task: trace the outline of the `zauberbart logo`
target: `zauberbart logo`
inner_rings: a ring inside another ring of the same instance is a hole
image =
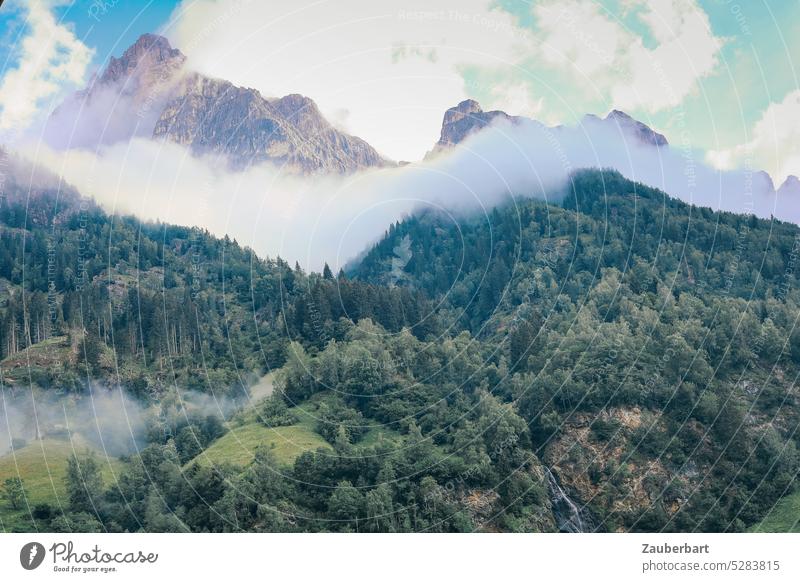
[[[20,562],[23,568],[27,570],[33,570],[40,566],[44,559],[46,552],[44,546],[37,542],[29,542],[23,546],[20,552]]]

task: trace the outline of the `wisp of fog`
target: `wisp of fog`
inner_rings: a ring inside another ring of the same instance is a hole
[[[527,197],[558,201],[572,172],[582,168],[613,168],[635,181],[661,189],[672,196],[700,206],[798,222],[800,218],[800,200],[779,199],[768,175],[748,169],[722,172],[703,162],[703,153],[687,147],[654,147],[608,123],[588,116],[579,125],[549,128],[529,119],[516,123],[500,122],[467,138],[459,146],[425,161],[400,167],[365,171],[347,176],[295,175],[267,162],[233,171],[223,158],[193,155],[183,146],[138,137],[92,150],[70,149],[58,152],[39,143],[23,148],[29,158],[61,176],[84,195],[91,196],[111,212],[132,213],[142,218],[207,228],[216,235],[229,235],[264,256],[279,256],[315,270],[327,263],[336,270],[379,239],[392,222],[424,207],[449,213],[484,212],[499,204]]]

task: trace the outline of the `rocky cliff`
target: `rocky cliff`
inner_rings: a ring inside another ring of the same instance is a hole
[[[175,96],[166,104],[153,130],[153,136],[187,146],[197,153],[215,153],[227,155],[236,167],[240,167],[264,161],[272,161],[290,170],[306,173],[347,173],[361,169],[382,166],[388,163],[365,141],[336,130],[327,122],[311,99],[298,95],[291,95],[275,100],[267,100],[255,89],[238,87],[226,81],[191,74],[185,78]]]
[[[49,143],[60,148],[94,148],[139,136],[161,139],[188,146],[196,153],[214,153],[227,156],[235,168],[265,161],[274,162],[289,170],[307,173],[347,173],[362,169],[390,165],[365,141],[334,128],[324,117],[311,99],[295,94],[272,100],[266,99],[255,89],[239,87],[227,81],[211,78],[186,70],[186,57],[165,38],[157,35],[144,34],[118,58],[112,57],[101,75],[94,77],[88,87],[64,102],[51,116],[46,133]]]

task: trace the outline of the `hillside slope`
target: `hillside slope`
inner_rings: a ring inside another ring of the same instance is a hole
[[[800,335],[795,328],[800,306],[796,266],[800,237],[798,226],[689,206],[609,172],[589,171],[576,174],[560,205],[524,199],[496,208],[485,215],[451,218],[424,212],[395,225],[350,273],[308,273],[200,231],[112,216],[45,191],[27,207],[12,195],[0,211],[0,276],[5,282],[0,324],[4,374],[11,388],[85,394],[93,381],[123,387],[145,410],[143,441],[113,485],[105,483],[62,511],[81,530],[171,531],[743,531],[760,523],[781,500],[794,492],[800,463],[796,431],[800,418],[795,379],[800,369]],[[266,398],[241,412],[248,385],[273,368],[280,368]],[[55,278],[46,268],[55,241]],[[43,529],[59,527],[56,517],[42,524]]]
[[[506,373],[491,390],[511,402],[529,424],[537,453],[598,519],[600,529],[739,531],[759,518],[783,496],[794,490],[798,473],[797,426],[800,417],[795,380],[800,364],[800,335],[796,326],[800,303],[796,264],[800,238],[798,226],[689,206],[611,172],[587,171],[576,173],[560,207],[524,200],[454,224],[451,218],[428,212],[393,226],[382,241],[351,271],[352,276],[377,283],[384,280],[397,261],[397,249],[404,245],[403,276],[392,279],[443,301],[441,312],[452,324],[465,327],[494,348]]]

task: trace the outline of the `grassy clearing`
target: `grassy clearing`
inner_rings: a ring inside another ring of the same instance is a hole
[[[781,499],[759,524],[751,528],[751,531],[756,532],[791,533],[800,533],[800,491]]]
[[[332,396],[325,393],[319,393],[299,405],[288,409],[297,422],[289,426],[269,428],[258,422],[258,407],[254,397],[254,405],[247,408],[237,415],[229,424],[230,431],[210,445],[206,450],[189,463],[197,462],[206,465],[218,464],[228,462],[242,466],[251,463],[257,446],[264,446],[271,449],[279,463],[289,467],[304,451],[315,451],[320,448],[332,451],[332,446],[316,432],[319,404]],[[384,440],[396,441],[401,438],[399,433],[375,424],[356,445],[360,447],[373,446]],[[271,375],[261,380],[264,385],[271,384],[273,379]]]
[[[288,466],[305,451],[314,451],[320,448],[331,450],[331,446],[319,435],[304,425],[296,425],[273,428],[268,428],[257,422],[248,422],[239,426],[233,426],[229,432],[213,443],[193,461],[208,465],[219,464],[226,462],[244,466],[250,463],[258,446],[264,446],[271,449],[279,463]]]
[[[82,439],[76,438],[72,442],[65,440],[46,439],[29,443],[24,447],[0,457],[0,485],[5,479],[20,476],[23,480],[27,504],[31,509],[38,503],[49,503],[56,511],[67,505],[65,479],[68,460],[74,450],[80,457],[86,455],[90,449]],[[32,528],[28,507],[23,504],[23,508],[16,510],[11,508],[5,500],[0,500],[0,531],[16,531]],[[121,461],[115,458],[106,459],[101,452],[95,451],[102,469],[104,484],[109,485],[113,483],[114,475],[118,475],[122,465]]]
[[[393,443],[397,443],[402,437],[398,432],[381,426],[376,425],[368,430],[368,431],[357,444],[357,446],[364,447],[370,447],[386,441]]]

